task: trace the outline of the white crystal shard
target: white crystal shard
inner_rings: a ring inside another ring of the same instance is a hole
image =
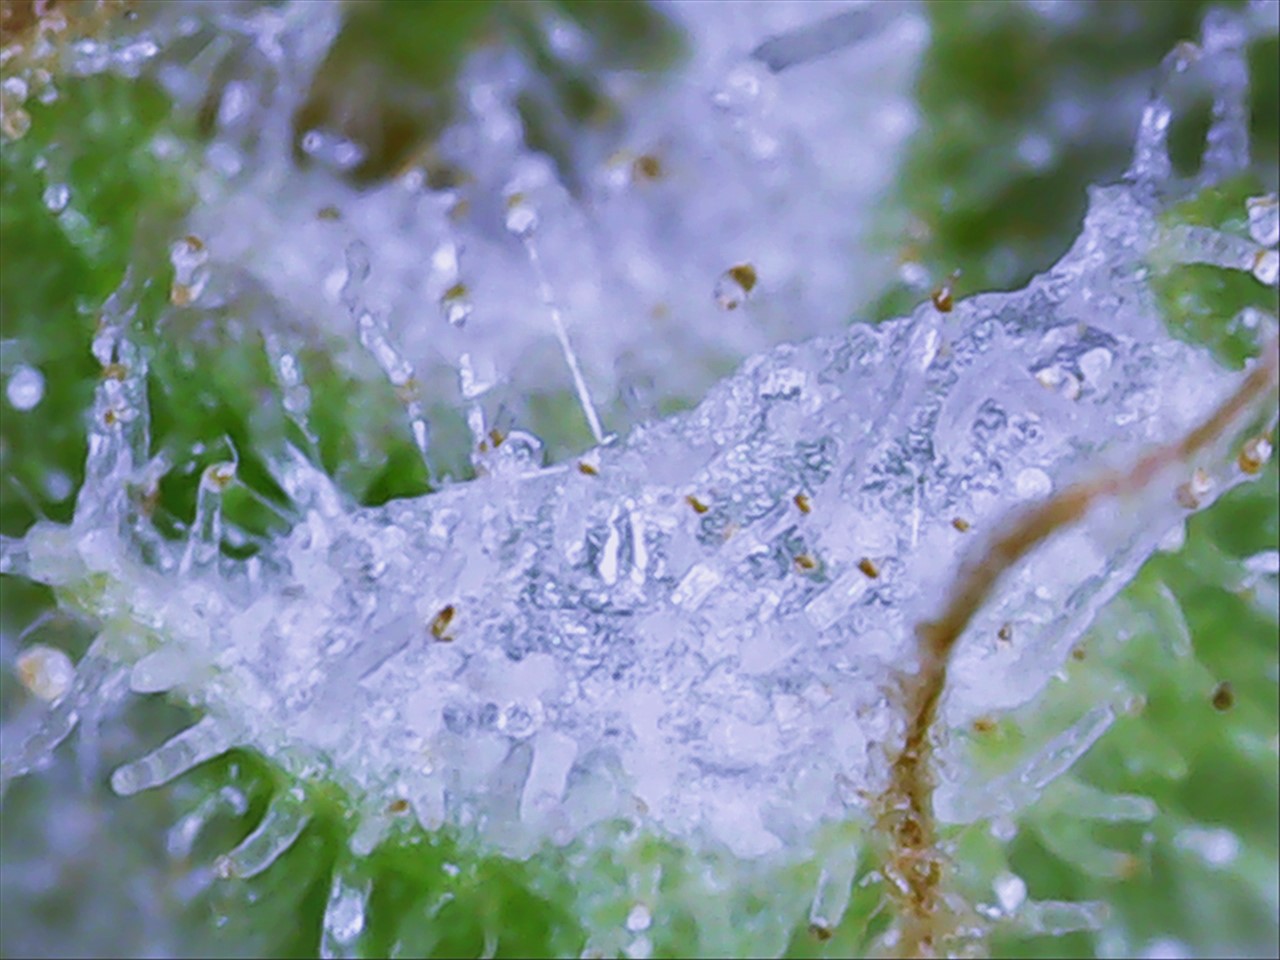
[[[111,776],[111,785],[117,794],[127,796],[168,782],[207,760],[219,755],[231,747],[234,741],[226,728],[212,717],[205,717],[193,726],[183,731],[146,756],[117,768]]]
[[[357,945],[366,924],[367,903],[371,888],[371,881],[366,877],[361,877],[350,867],[339,866],[334,873],[329,896],[325,909],[321,934],[320,955],[327,960],[359,956]]]
[[[266,870],[293,845],[311,818],[306,812],[304,793],[296,787],[273,796],[258,826],[234,849],[218,859],[215,870],[220,877],[251,878]]]

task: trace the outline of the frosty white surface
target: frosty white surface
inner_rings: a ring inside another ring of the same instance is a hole
[[[900,718],[884,692],[915,659],[913,627],[937,612],[958,560],[1011,509],[1187,432],[1239,382],[1204,351],[1168,337],[1149,285],[1152,257],[1246,267],[1220,250],[1250,242],[1205,231],[1161,235],[1168,113],[1157,98],[1148,112],[1127,183],[1094,191],[1080,238],[1059,264],[1020,292],[975,296],[944,315],[927,303],[907,318],[778,347],[750,359],[686,414],[637,426],[626,439],[591,451],[590,468],[537,466],[537,438],[512,436],[485,460],[486,475],[423,498],[359,509],[299,453],[277,458],[273,469],[298,510],[293,530],[244,563],[220,554],[222,491],[237,480],[227,468],[203,481],[188,543],[168,543],[154,531],[133,494],[166,468],[149,450],[144,357],[131,338],[133,278],[106,304],[93,352],[112,372],[97,388],[84,486],[70,528],[40,523],[21,541],[5,541],[0,568],[61,587],[65,599],[110,623],[45,729],[4,741],[3,778],[30,770],[76,722],[75,707],[104,673],[128,671],[135,690],[170,690],[206,712],[199,724],[114,775],[121,793],[160,784],[234,744],[253,746],[299,777],[334,777],[369,806],[404,796],[423,824],[458,823],[499,849],[522,855],[543,842],[567,842],[603,819],[630,817],[692,844],[708,838],[747,858],[801,848],[819,824],[848,818],[881,786]],[[1230,436],[1200,459],[1156,478],[1139,501],[1102,505],[1012,571],[960,642],[943,711],[948,724],[1026,701],[1047,681],[1090,620],[1189,511],[1175,491],[1195,466],[1200,506],[1239,480]],[[263,281],[282,284],[280,296],[315,297],[314,271],[332,245],[311,222],[286,240],[258,237],[267,253],[237,247],[228,225],[271,225],[247,186],[201,206],[217,256],[274,263]],[[520,193],[538,205],[537,243],[571,316],[591,315],[574,301],[609,289],[572,240],[577,216],[543,166],[520,154]],[[523,342],[519,316],[493,340],[474,334],[487,310],[480,291],[531,301],[537,285],[503,258],[524,256],[502,234],[462,332],[443,317],[431,337],[457,336],[487,367],[518,373],[524,366],[496,349]],[[787,300],[787,318],[834,328],[845,315],[822,277],[849,262],[833,254],[769,266],[771,224],[748,253],[767,279],[804,266],[810,279]],[[298,795],[286,795],[226,864],[231,872],[253,873],[296,839],[307,818]],[[1030,800],[1115,717],[1104,704],[1019,778],[1013,807]],[[348,216],[371,237],[388,212],[430,225],[439,197],[392,188],[363,195]],[[424,246],[368,244],[371,273],[419,304]],[[406,370],[371,313],[364,338],[393,380]],[[505,116],[498,91],[477,79],[480,128]],[[615,249],[648,242],[640,214],[619,221]],[[1209,143],[1233,143],[1238,104],[1225,101]],[[1206,176],[1229,174],[1242,159],[1237,149],[1211,151]],[[1233,79],[1241,51],[1226,43],[1204,59]],[[699,236],[713,279],[726,267],[715,233]],[[324,18],[282,38],[321,50]],[[679,343],[646,335],[653,357],[681,358]],[[964,798],[942,791],[943,816],[967,817]],[[334,887],[334,929],[357,893]],[[543,310],[528,311],[538,337],[556,339]],[[358,843],[371,849],[383,821],[370,815]],[[688,311],[712,301],[709,282],[688,297]],[[788,183],[790,202],[830,204]],[[1045,929],[1084,921],[1044,913]],[[365,302],[350,295],[349,315],[364,316]],[[1241,87],[1222,82],[1222,98],[1244,96]],[[309,205],[328,187],[298,191]],[[589,358],[594,335],[573,340]],[[691,136],[715,129],[684,119]],[[834,226],[812,210],[814,232]],[[633,288],[620,303],[645,302]]]
[[[841,329],[850,309],[878,294],[892,268],[892,252],[872,253],[866,240],[876,206],[892,182],[896,157],[918,121],[911,88],[928,31],[916,6],[849,3],[676,3],[663,7],[687,33],[696,57],[661,79],[622,72],[604,75],[605,93],[619,103],[620,126],[605,133],[588,129],[566,146],[582,181],[571,195],[547,157],[526,148],[515,98],[538,78],[517,52],[497,46],[476,52],[463,70],[461,116],[433,148],[471,180],[453,189],[427,191],[421,169],[362,191],[343,181],[340,166],[294,167],[289,122],[337,27],[337,8],[309,2],[279,13],[260,11],[255,29],[279,38],[273,55],[256,48],[240,58],[244,78],[228,87],[190,230],[205,241],[225,285],[259,284],[356,369],[364,362],[341,346],[361,340],[356,318],[343,304],[347,249],[358,240],[373,265],[362,292],[390,343],[418,373],[416,388],[436,402],[458,402],[457,370],[493,368],[511,388],[502,399],[517,408],[529,391],[568,391],[556,327],[534,297],[542,282],[523,246],[532,239],[592,394],[608,400],[604,430],[624,429],[666,397],[697,399],[714,380],[713,372],[784,339]],[[867,14],[843,55],[820,57],[774,73],[750,54],[762,40],[852,10]],[[717,278],[743,261],[752,264],[760,279],[748,305],[728,314],[716,301]],[[180,101],[204,96],[203,58],[191,66],[168,65],[161,75]],[[209,40],[205,56],[216,60],[222,38]],[[514,215],[522,229],[508,233]]]

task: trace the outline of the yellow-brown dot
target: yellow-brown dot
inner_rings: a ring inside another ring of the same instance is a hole
[[[1243,445],[1238,457],[1238,465],[1243,472],[1252,475],[1259,473],[1270,458],[1272,451],[1272,445],[1266,436],[1259,436],[1246,441]]]
[[[998,629],[997,634],[998,639],[1004,642],[1011,642],[1013,638],[1013,628],[1011,624],[1006,622]]]
[[[456,610],[454,604],[448,604],[435,615],[430,624],[430,632],[437,641],[444,642],[451,642],[454,638],[448,633],[449,626],[454,618]]]
[[[219,464],[209,468],[207,475],[209,483],[213,488],[220,491],[226,489],[234,479],[236,471],[234,464]]]
[[[698,514],[704,514],[708,512],[711,507],[694,495],[689,495],[685,497],[685,502]]]
[[[1071,651],[1071,656],[1074,661],[1084,661],[1087,656],[1086,649],[1082,646],[1074,646]]]
[[[341,212],[336,206],[328,205],[320,208],[317,212],[317,219],[324,221],[337,221],[341,219]]]
[[[758,281],[757,272],[751,264],[743,263],[731,267],[726,273],[738,284],[745,293],[751,293]]]
[[[633,176],[639,180],[659,180],[663,175],[663,167],[660,159],[652,154],[643,154],[636,158],[633,164]]]
[[[794,502],[796,506],[802,514],[809,514],[812,508],[810,498],[804,493],[797,493],[794,498]]]
[[[410,807],[409,801],[403,798],[398,798],[390,802],[387,808],[388,813],[395,815],[400,815],[406,813]]]
[[[203,251],[206,248],[204,242],[198,237],[192,234],[188,234],[183,239],[183,241],[192,253]]]
[[[451,220],[455,222],[460,221],[468,215],[470,211],[470,201],[464,198],[458,200],[449,210],[448,214]]]
[[[128,368],[123,364],[116,362],[105,365],[102,369],[101,376],[104,379],[124,380],[128,372]]]
[[[395,387],[395,393],[400,402],[406,404],[414,400],[418,391],[419,385],[415,377],[410,377]]]
[[[806,553],[802,553],[795,556],[794,560],[796,567],[803,571],[813,571],[818,565],[816,559],[810,554]]]
[[[176,282],[172,284],[170,294],[170,301],[174,306],[184,307],[190,305],[194,298],[192,288],[186,285]]]
[[[970,522],[965,519],[960,517],[955,517],[951,522],[953,528],[960,532],[967,532],[971,527]]]
[[[972,727],[975,733],[982,734],[990,733],[996,729],[996,721],[989,717],[983,716],[975,719],[972,723]]]
[[[1211,702],[1214,709],[1223,712],[1230,710],[1235,705],[1235,696],[1232,684],[1228,681],[1223,681],[1216,686],[1212,694]]]
[[[589,476],[598,476],[599,471],[595,466],[585,461],[578,461],[577,466],[578,471],[583,474]]]
[[[488,432],[489,439],[494,449],[498,447],[504,442],[506,438],[505,434],[496,428],[492,428]]]
[[[833,935],[833,931],[828,925],[816,922],[811,922],[808,928],[810,935],[820,942],[825,942],[831,939]]]
[[[458,300],[466,296],[469,291],[465,283],[457,282],[444,291],[441,298],[445,302]]]
[[[868,578],[875,579],[880,576],[880,572],[879,568],[875,562],[869,558],[864,557],[860,559],[857,565],[859,570]]]

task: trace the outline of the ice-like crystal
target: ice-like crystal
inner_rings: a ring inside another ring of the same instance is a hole
[[[90,506],[128,475],[111,470],[83,493],[76,524],[101,542],[81,562],[107,575],[120,610],[183,653],[163,669],[147,667],[147,689],[171,680],[223,714],[240,717],[246,739],[289,766],[312,752],[375,794],[398,784],[425,797],[445,782],[454,798],[485,812],[481,822],[501,846],[523,850],[529,836],[568,828],[572,832],[617,814],[627,792],[641,799],[648,819],[679,836],[706,832],[746,856],[777,849],[789,810],[801,830],[847,814],[844,781],[874,788],[883,774],[867,743],[890,735],[896,719],[881,698],[879,677],[913,653],[912,628],[931,614],[957,558],[978,542],[952,522],[963,516],[975,529],[1086,474],[1099,459],[1122,464],[1150,445],[1180,436],[1237,381],[1203,352],[1168,339],[1145,285],[1144,253],[1160,244],[1156,210],[1125,186],[1096,191],[1082,239],[1055,269],[1018,292],[960,301],[945,318],[926,303],[912,318],[776,349],[749,362],[692,410],[595,451],[591,473],[567,464],[542,469],[514,430],[476,480],[420,499],[360,510],[345,503],[329,480],[299,455],[274,464],[303,518],[285,538],[263,548],[255,580],[231,563],[199,562],[195,551],[214,548],[218,497],[230,468],[210,468],[202,483],[182,589],[150,578],[133,559],[128,527],[106,539]],[[1031,555],[979,614],[958,651],[946,707],[949,722],[1025,701],[1047,680],[1102,600],[1182,520],[1181,469],[1167,471],[1121,513],[1105,507]],[[1106,730],[1122,704],[1102,704],[1012,778],[1003,794],[1014,809],[1034,797]],[[164,780],[229,745],[224,726],[210,720],[113,779],[127,793]],[[1206,503],[1245,476],[1234,466],[1234,447],[1202,460],[1197,502]],[[1075,398],[1046,390],[1034,373],[1050,365],[1080,370],[1082,387]],[[97,455],[141,463],[124,437],[106,432]],[[589,785],[620,775],[626,794],[604,794]],[[128,335],[120,327],[110,349],[113,357],[130,354]],[[38,526],[29,539],[34,551],[52,528]],[[1097,313],[1089,302],[1105,290],[1109,309]],[[968,817],[940,796],[940,813]],[[119,383],[103,381],[99,408]]]
[[[116,769],[111,777],[111,787],[119,794],[125,796],[168,782],[207,760],[224,752],[235,742],[227,728],[212,717],[206,717],[193,726],[183,731],[146,756]]]
[[[425,398],[462,393],[477,477],[422,497],[359,508],[299,449],[262,452],[291,505],[289,531],[244,562],[227,555],[222,500],[235,464],[207,467],[185,543],[160,538],[131,494],[154,487],[168,465],[150,449],[145,356],[133,327],[140,291],[131,277],[104,306],[92,348],[103,369],[91,413],[84,483],[70,528],[44,522],[3,545],[2,568],[57,586],[68,603],[112,626],[41,728],[4,753],[4,780],[38,764],[77,721],[78,689],[99,669],[139,691],[170,691],[206,718],[110,778],[124,795],[161,784],[233,746],[256,748],[297,778],[324,771],[347,788],[360,814],[349,847],[358,859],[388,835],[390,796],[429,826],[462,826],[486,845],[520,855],[622,822],[750,859],[807,855],[820,831],[861,815],[888,778],[884,754],[901,736],[899,706],[885,694],[917,661],[916,627],[936,614],[959,566],[978,557],[1008,517],[1193,431],[1241,382],[1205,351],[1168,335],[1152,278],[1185,262],[1244,271],[1273,284],[1267,224],[1251,206],[1251,238],[1168,224],[1170,105],[1153,96],[1125,183],[1093,190],[1080,238],[1060,262],[1019,291],[926,303],[906,318],[845,328],[847,306],[866,291],[856,225],[890,153],[913,124],[903,100],[925,32],[913,6],[810,13],[808,4],[764,8],[718,36],[696,3],[676,9],[715,53],[622,124],[631,175],[611,178],[580,156],[581,184],[572,191],[521,140],[516,101],[525,66],[487,49],[465,65],[463,116],[440,144],[473,165],[469,198],[409,178],[357,192],[338,174],[357,160],[352,144],[315,132],[301,146],[324,163],[293,172],[284,128],[336,26],[332,7],[261,9],[244,36],[270,64],[224,94],[188,234],[171,248],[174,305],[200,311],[220,277],[245,275],[296,312],[360,345],[396,390],[423,458],[431,454]],[[1103,605],[1193,512],[1255,474],[1272,408],[1259,403],[1231,418],[1197,454],[1154,466],[1139,495],[1095,505],[1009,570],[959,639],[937,725],[953,729],[1036,696]],[[935,812],[945,821],[1000,815],[999,836],[1111,726],[1125,706],[1120,696],[1094,707],[1006,777],[976,786],[944,764]],[[1213,22],[1201,51],[1178,50],[1166,70],[1206,66],[1216,94],[1205,180],[1241,164],[1240,45],[1231,23]],[[575,459],[543,466],[548,444],[492,415],[498,385],[575,394],[597,446]],[[607,438],[593,398],[651,376],[665,398],[707,383],[711,358],[750,358],[688,411]],[[277,794],[257,829],[218,864],[223,875],[255,876],[288,850],[308,824],[307,802],[298,787]],[[1036,934],[1093,928],[1103,919],[1095,905],[1029,901],[1010,874],[994,890],[1010,926]],[[656,880],[618,894],[608,952],[648,956],[662,920]],[[340,868],[329,893],[322,950],[349,952],[363,931],[369,886]],[[260,331],[286,410],[314,446],[297,344],[282,325]],[[830,931],[847,908],[857,861],[846,845],[804,893],[815,931]],[[1081,819],[1143,822],[1155,812],[1142,798],[1076,793]],[[876,79],[889,113],[868,124],[849,118]],[[1121,854],[1081,845],[1083,869],[1114,876]],[[1175,654],[1187,651],[1186,623],[1156,606]],[[165,84],[190,101],[199,85],[177,67]],[[174,834],[173,849],[189,851],[198,820]],[[267,129],[259,142],[244,133],[259,112]],[[82,50],[96,70],[110,51]]]
[[[358,956],[356,949],[359,938],[365,927],[367,903],[371,885],[370,881],[355,874],[350,867],[346,868],[339,867],[335,872],[328,901],[325,909],[321,936],[320,955],[327,960],[346,957]]]
[[[772,5],[679,3],[666,8],[701,54],[650,84],[628,75],[602,77],[622,107],[608,146],[634,174],[618,184],[593,137],[564,144],[578,186],[570,193],[543,155],[521,144],[520,95],[541,80],[520,56],[497,48],[480,51],[463,67],[461,115],[437,146],[438,155],[465,174],[464,183],[441,190],[422,189],[422,169],[359,191],[343,180],[339,144],[312,130],[301,144],[331,161],[295,170],[287,131],[338,21],[337,6],[308,2],[281,8],[290,43],[275,70],[248,71],[223,97],[234,101],[208,149],[209,175],[187,229],[207,242],[213,269],[231,277],[249,274],[275,299],[315,326],[318,338],[337,331],[348,344],[359,341],[358,319],[325,286],[353,239],[365,244],[374,267],[363,293],[399,354],[413,367],[427,402],[447,397],[462,353],[511,384],[503,399],[518,408],[530,392],[571,388],[582,398],[586,384],[602,407],[590,432],[629,427],[639,416],[600,400],[651,382],[658,397],[696,397],[710,385],[714,366],[751,355],[787,337],[840,330],[851,308],[876,296],[893,264],[892,253],[868,253],[869,213],[890,185],[894,162],[917,122],[911,84],[928,38],[924,15],[913,3],[871,10],[856,2]],[[842,13],[853,14],[841,51],[774,73],[752,54],[768,39],[816,27]],[[226,56],[227,36],[210,39],[199,8],[189,14],[203,47],[199,64],[166,63],[160,77],[181,103],[198,103],[210,62]],[[710,292],[727,267],[750,262],[767,280],[767,291],[727,323]],[[554,294],[559,322],[528,303],[543,281]],[[570,342],[579,372],[567,377],[556,343]],[[447,324],[423,323],[424,305],[437,305]],[[525,247],[535,241],[543,278]],[[244,27],[245,40],[265,28],[256,21]],[[341,210],[340,223],[315,213]]]
[[[260,823],[236,848],[218,859],[215,872],[221,877],[251,878],[266,870],[293,845],[311,818],[305,810],[303,791],[296,786],[273,797]]]

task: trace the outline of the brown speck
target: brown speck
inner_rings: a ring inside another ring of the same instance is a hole
[[[597,468],[591,464],[585,461],[578,461],[577,466],[578,471],[583,474],[589,476],[598,476],[599,472]]]
[[[1013,629],[1012,624],[1006,622],[998,629],[997,634],[998,639],[1007,643],[1012,641],[1013,635]]]
[[[795,556],[794,561],[797,567],[803,571],[811,571],[817,568],[817,560],[810,554],[806,553],[802,553]]]
[[[686,503],[699,515],[707,513],[710,509],[709,505],[704,502],[694,495],[689,495],[685,497]]]
[[[743,263],[731,267],[726,273],[740,286],[745,293],[750,293],[757,284],[758,278],[755,268],[751,264]]]
[[[1253,475],[1259,473],[1272,454],[1272,443],[1264,436],[1258,436],[1247,441],[1243,444],[1237,460],[1239,468],[1246,474]]]
[[[654,181],[662,178],[664,172],[661,160],[653,154],[643,154],[636,158],[633,164],[633,176],[638,180],[645,180]]]
[[[526,199],[525,195],[520,192],[513,192],[506,197],[506,207],[510,210],[524,203]]]
[[[144,516],[150,518],[159,504],[160,494],[158,483],[153,483],[142,490],[138,500],[139,508]]]
[[[184,237],[183,241],[191,252],[199,252],[205,250],[205,244],[200,238],[192,234],[189,234]]]
[[[449,626],[455,616],[455,608],[454,604],[448,604],[437,613],[430,623],[430,632],[435,639],[440,642],[452,642],[453,638],[448,632]]]
[[[1085,660],[1087,655],[1086,650],[1083,646],[1074,646],[1071,651],[1071,658],[1077,662]]]
[[[828,925],[820,923],[814,922],[809,924],[808,930],[811,936],[821,942],[825,942],[831,939],[833,935],[833,931]]]
[[[210,485],[215,489],[220,491],[226,489],[231,483],[235,476],[235,469],[233,465],[223,464],[210,468],[208,475]]]
[[[401,403],[409,403],[414,400],[419,387],[418,381],[414,377],[411,377],[395,387],[395,392]]]
[[[452,221],[458,222],[467,216],[470,211],[470,201],[464,198],[458,200],[449,210],[448,215]]]
[[[995,730],[997,725],[994,719],[985,716],[974,719],[972,726],[975,733],[982,734],[990,733]]]
[[[125,365],[117,362],[113,362],[104,366],[101,373],[102,379],[123,380],[129,371]]]
[[[444,291],[441,297],[442,301],[452,301],[460,299],[467,295],[468,289],[465,283],[457,282]]]
[[[960,517],[955,517],[951,522],[954,529],[962,533],[970,530],[971,526],[970,522],[965,519]]]
[[[1215,688],[1212,695],[1211,702],[1214,709],[1223,712],[1230,710],[1234,706],[1235,700],[1235,696],[1232,684],[1228,681],[1222,681]]]
[[[341,212],[336,206],[328,205],[320,208],[317,212],[317,219],[324,221],[339,221],[341,218]]]
[[[488,437],[494,449],[498,448],[506,439],[506,435],[496,428],[491,428],[488,433]]]
[[[108,407],[103,414],[103,421],[106,426],[110,427],[115,425],[119,419],[114,409]]]
[[[880,571],[877,565],[869,558],[864,557],[857,564],[859,570],[868,578],[875,579],[880,576]]]
[[[403,798],[397,798],[390,803],[387,808],[387,812],[396,815],[404,814],[409,810],[410,806],[409,801]]]
[[[802,514],[809,514],[812,508],[810,498],[804,493],[797,493],[794,498],[794,502],[796,506]]]
[[[1142,862],[1140,858],[1131,854],[1124,854],[1117,860],[1115,873],[1118,879],[1125,880],[1129,880],[1135,877],[1141,872],[1142,866]]]
[[[959,271],[955,271],[943,284],[934,290],[931,296],[931,300],[935,308],[942,313],[950,313],[954,306],[954,285],[960,275]]]
[[[191,288],[187,285],[175,282],[171,285],[170,300],[175,306],[184,307],[190,305],[193,299]]]

